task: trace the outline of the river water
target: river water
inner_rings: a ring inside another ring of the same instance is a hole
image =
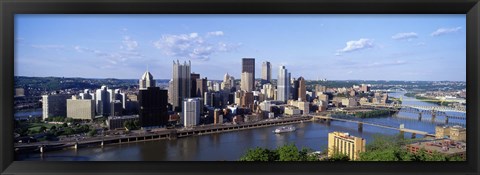
[[[76,150],[72,149],[68,149],[43,153],[34,153],[17,155],[16,160],[36,160],[59,161],[221,161],[226,160],[231,161],[238,160],[249,148],[260,147],[266,147],[272,149],[288,143],[293,143],[298,147],[307,147],[312,149],[321,151],[327,149],[328,139],[328,133],[334,131],[347,132],[354,136],[365,138],[368,144],[372,140],[375,135],[394,135],[400,133],[394,130],[365,125],[362,132],[357,131],[357,124],[348,122],[332,121],[330,125],[318,122],[306,122],[293,125],[298,129],[294,132],[275,134],[272,132],[277,126],[247,130],[182,138],[174,140],[164,140],[124,144],[118,145],[109,145],[102,147],[83,148]],[[424,115],[423,120],[418,122],[415,114],[399,112],[397,116],[392,116],[377,118],[364,119],[365,121],[398,127],[400,124],[404,124],[405,128],[421,130],[431,133],[435,133],[435,127],[438,123],[431,122],[429,116]],[[433,106],[437,106],[435,104],[419,101],[414,98],[406,97],[401,93],[391,93],[390,96],[397,97],[403,96],[404,104],[412,105]],[[465,120],[457,120],[450,119],[450,122],[465,123]],[[412,137],[410,133],[405,133],[406,138]],[[438,116],[437,118],[440,122],[443,116]]]

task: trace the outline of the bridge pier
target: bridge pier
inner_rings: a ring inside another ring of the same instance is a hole
[[[434,111],[432,111],[432,120],[431,118],[432,122],[435,122],[436,114],[436,112]]]
[[[445,122],[447,125],[449,121],[449,117],[447,116],[446,116]]]
[[[331,121],[330,119],[326,119],[325,121],[328,127],[329,125],[330,127]]]
[[[358,130],[359,132],[363,132],[363,123],[358,123]]]
[[[45,149],[44,146],[40,146],[40,150],[39,148],[40,152],[40,153],[44,153]]]
[[[176,130],[172,130],[169,135],[169,139],[177,139],[177,134]]]
[[[78,142],[75,142],[74,149],[78,149]]]
[[[421,121],[422,119],[422,113],[420,112],[418,116],[418,121]]]
[[[416,133],[412,133],[411,138],[414,139],[416,138]]]
[[[400,135],[404,136],[404,131],[400,130]]]

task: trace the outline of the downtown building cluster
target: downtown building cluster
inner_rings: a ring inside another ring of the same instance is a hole
[[[236,124],[247,122],[253,122],[271,118],[306,115],[313,111],[321,112],[327,109],[331,98],[330,89],[318,84],[309,92],[306,87],[306,80],[302,77],[294,78],[285,66],[278,66],[278,75],[276,82],[272,77],[272,64],[267,61],[262,63],[261,79],[255,79],[255,58],[242,58],[240,82],[227,72],[221,80],[208,80],[207,77],[202,78],[198,73],[191,72],[192,65],[190,61],[173,61],[172,68],[172,77],[167,88],[156,87],[156,82],[153,75],[147,70],[140,78],[138,84],[138,89],[109,89],[106,85],[94,90],[86,89],[82,92],[77,94],[55,94],[43,95],[43,119],[54,116],[62,116],[77,119],[85,119],[92,120],[96,118],[108,117],[108,123],[116,123],[110,129],[123,127],[122,123],[131,120],[138,120],[141,128],[147,129],[170,126],[177,126],[192,127],[202,124],[222,124],[227,121]],[[365,99],[335,97],[332,102],[337,106],[353,106]],[[347,89],[334,89],[334,92],[345,92],[351,90],[350,94],[360,92],[370,92],[370,86],[363,85]],[[382,94],[376,94],[374,101],[387,101]]]

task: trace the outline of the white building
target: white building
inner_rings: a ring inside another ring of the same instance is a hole
[[[183,101],[183,123],[185,127],[189,127],[198,125],[200,121],[201,100],[200,98],[199,98],[188,98]]]
[[[286,70],[285,66],[280,66],[279,69],[279,71],[277,83],[277,100],[287,102],[288,99],[290,95],[290,81],[289,83],[290,78],[287,69]]]
[[[253,86],[254,82],[252,82],[253,76],[253,74],[249,72],[243,72],[241,75],[241,90],[248,92],[251,92],[253,90]]]

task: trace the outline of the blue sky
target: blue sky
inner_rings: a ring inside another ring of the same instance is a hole
[[[172,61],[177,59],[181,61],[192,60],[192,71],[210,79],[221,79],[226,72],[240,79],[241,58],[248,57],[256,58],[256,77],[261,78],[261,65],[263,61],[270,61],[273,66],[272,74],[276,79],[279,66],[285,65],[293,77],[303,76],[307,79],[354,80],[443,80],[466,81],[466,48],[465,15],[28,15],[15,15],[15,75],[26,76],[53,76],[97,78],[139,79],[147,67],[156,79],[170,79],[172,75]]]

